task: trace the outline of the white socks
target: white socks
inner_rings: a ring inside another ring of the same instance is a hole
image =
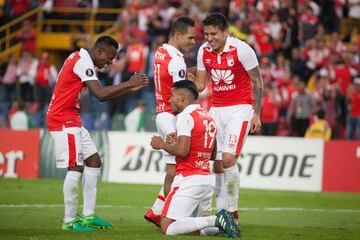
[[[96,188],[98,176],[100,175],[101,168],[94,168],[85,166],[84,168],[83,179],[82,184],[83,182],[83,198],[84,196],[83,215],[85,216],[89,216],[95,213],[96,199],[96,194],[97,190]]]
[[[194,232],[208,227],[213,227],[215,226],[215,222],[216,216],[209,216],[207,217],[188,217],[177,220],[170,224],[166,230],[166,235],[176,235]]]
[[[226,183],[227,187],[228,197],[228,202],[229,206],[228,211],[233,212],[238,210],[239,187],[240,185],[240,175],[237,164],[235,164],[235,165],[229,168],[224,168],[225,178]]]
[[[215,227],[207,227],[205,228],[200,230],[200,236],[212,236],[217,235],[222,231],[219,228]]]
[[[225,178],[225,174],[223,173],[214,173],[215,175],[215,185],[214,190],[216,203],[216,207],[217,211],[221,210],[222,209],[228,209],[228,194],[226,186]]]
[[[75,219],[76,218],[76,214],[78,202],[78,190],[79,184],[82,174],[82,173],[75,171],[68,171],[65,178],[63,188],[64,200],[65,212],[64,219],[63,219],[65,223],[69,222]]]
[[[152,207],[152,209],[154,213],[154,214],[159,215],[160,215],[163,209],[165,201],[164,192],[164,188],[162,187]]]

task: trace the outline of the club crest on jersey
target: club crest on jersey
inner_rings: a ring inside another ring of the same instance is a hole
[[[234,66],[234,59],[232,55],[228,55],[227,58],[227,65],[230,67]]]
[[[93,70],[89,68],[90,69],[85,70],[87,71],[85,72],[88,77],[92,77],[94,75],[94,71]]]
[[[185,76],[185,69],[184,71],[183,69],[179,71],[179,76],[180,78],[184,78]]]

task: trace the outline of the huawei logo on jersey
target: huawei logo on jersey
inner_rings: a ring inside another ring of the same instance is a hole
[[[211,71],[211,75],[213,82],[214,80],[215,85],[220,84],[218,83],[222,80],[227,84],[231,84],[233,80],[234,76],[234,75],[231,70],[224,70],[216,69],[212,69]]]

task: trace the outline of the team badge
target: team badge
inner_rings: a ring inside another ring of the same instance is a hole
[[[93,70],[89,68],[89,69],[86,70],[86,74],[88,77],[92,77],[94,75],[94,71]]]
[[[230,68],[231,67],[234,65],[234,59],[232,55],[229,55],[225,58],[227,58],[227,64]]]
[[[185,76],[185,69],[184,71],[183,69],[179,71],[179,76],[180,78],[184,78]]]

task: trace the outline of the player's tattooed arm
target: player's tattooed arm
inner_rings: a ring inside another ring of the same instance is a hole
[[[251,80],[252,84],[254,97],[255,105],[255,113],[258,115],[260,115],[261,105],[262,107],[263,89],[263,81],[261,75],[260,70],[258,66],[256,66],[256,67],[248,71],[247,72]]]

